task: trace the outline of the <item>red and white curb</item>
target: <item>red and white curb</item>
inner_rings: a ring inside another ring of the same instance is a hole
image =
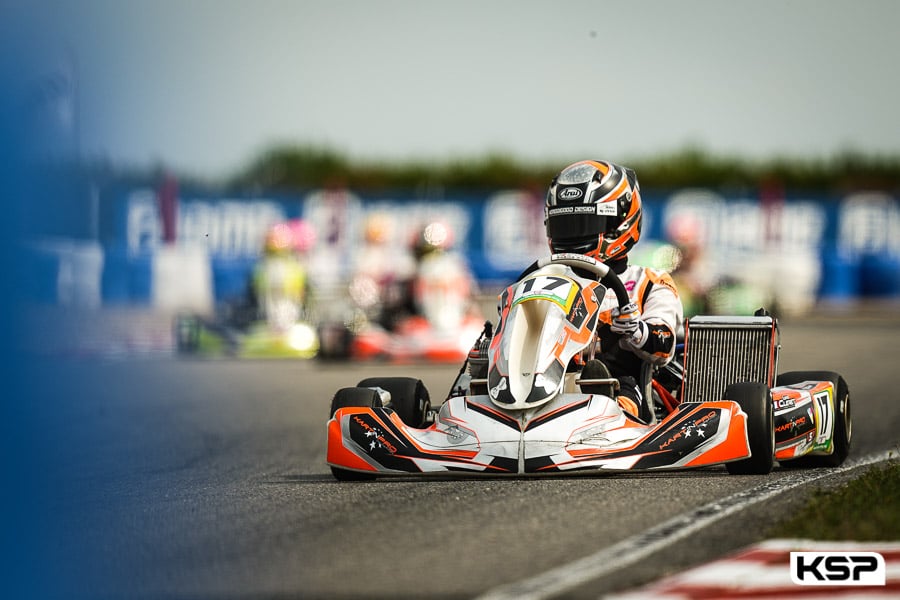
[[[840,542],[776,539],[760,543],[729,556],[663,579],[644,587],[616,595],[604,596],[604,600],[689,600],[738,599],[769,600],[797,598],[806,600],[819,599],[875,599],[900,598],[900,542]],[[794,582],[791,573],[791,552],[832,552],[851,553],[855,551],[879,553],[884,559],[885,586],[839,585],[802,585]]]

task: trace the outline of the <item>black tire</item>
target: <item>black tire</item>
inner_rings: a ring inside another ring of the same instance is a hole
[[[848,457],[852,438],[852,421],[850,397],[848,384],[840,374],[830,371],[793,371],[778,375],[775,384],[779,386],[796,384],[805,381],[829,381],[833,383],[836,395],[836,408],[832,454],[807,456],[785,462],[785,466],[800,468],[832,468],[840,466]]]
[[[320,341],[320,348],[317,356],[320,360],[329,361],[340,361],[350,359],[350,350],[353,338],[353,333],[342,323],[324,323],[318,327],[317,333]]]
[[[382,406],[381,399],[376,391],[365,387],[351,387],[338,390],[332,399],[330,415],[333,416],[336,411],[341,408],[354,407],[377,408]]]
[[[175,317],[173,325],[173,333],[176,345],[176,349],[179,354],[192,354],[196,352],[199,346],[200,326],[199,320],[192,315],[180,314]]]
[[[725,464],[729,474],[762,475],[770,473],[774,466],[775,437],[774,432],[774,409],[770,389],[764,383],[754,382],[742,382],[729,385],[725,391],[724,398],[738,403],[747,416],[747,431],[751,457],[741,460]]]
[[[406,377],[373,377],[362,380],[356,386],[360,388],[382,388],[391,394],[390,408],[394,410],[406,425],[417,428],[424,427],[430,406],[430,396],[423,382],[418,379]]]
[[[333,416],[339,408],[355,407],[376,408],[382,405],[380,397],[377,392],[371,389],[358,387],[356,388],[343,388],[337,391],[332,400],[330,416]],[[334,477],[340,481],[364,481],[376,479],[374,474],[353,471],[332,466],[331,470]]]

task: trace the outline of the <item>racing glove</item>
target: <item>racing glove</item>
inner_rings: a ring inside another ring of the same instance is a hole
[[[635,303],[630,303],[620,309],[617,307],[613,309],[611,314],[612,320],[610,327],[613,332],[622,336],[622,341],[626,344],[635,348],[641,348],[646,341],[649,334],[649,329],[647,325],[641,318],[641,311]]]

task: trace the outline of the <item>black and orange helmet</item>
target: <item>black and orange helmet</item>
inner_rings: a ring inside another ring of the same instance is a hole
[[[567,252],[587,255],[602,261],[608,261],[623,258],[640,238],[642,217],[642,206],[638,182],[634,170],[604,161],[585,160],[572,164],[563,169],[553,180],[548,191],[545,208],[545,226],[550,248],[554,253]]]

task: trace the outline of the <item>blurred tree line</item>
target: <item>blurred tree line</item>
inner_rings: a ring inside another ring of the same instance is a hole
[[[30,178],[29,201],[18,208],[21,233],[27,235],[51,235],[96,238],[99,220],[114,218],[116,190],[137,186],[155,188],[169,176],[176,176],[182,189],[218,190],[240,198],[268,192],[298,193],[311,189],[344,187],[366,194],[414,193],[418,199],[439,199],[452,194],[479,194],[500,189],[530,190],[541,197],[552,179],[572,159],[537,164],[515,159],[509,155],[493,154],[464,160],[375,162],[354,160],[332,150],[313,146],[273,147],[231,177],[212,182],[162,165],[131,167],[105,160],[85,161],[52,161],[42,165],[40,175]],[[776,197],[780,194],[814,193],[837,198],[851,191],[883,191],[900,199],[900,156],[881,156],[852,152],[816,159],[776,158],[763,162],[711,154],[695,147],[644,159],[620,162],[636,169],[643,189],[663,191],[688,187],[699,187],[751,197]]]
[[[545,162],[539,164],[518,160],[509,155],[491,154],[476,158],[439,161],[371,162],[353,160],[331,149],[311,146],[284,146],[270,149],[227,182],[227,187],[234,189],[303,189],[323,187],[347,187],[360,191],[415,190],[423,196],[440,195],[442,190],[479,190],[505,188],[544,190],[554,175],[566,164]],[[849,151],[826,158],[803,159],[774,157],[769,160],[757,161],[709,153],[700,148],[690,147],[669,154],[622,162],[635,169],[644,188],[666,189],[698,186],[721,190],[741,190],[772,189],[839,194],[851,190],[878,190],[896,194],[900,191],[900,156],[881,156]]]

